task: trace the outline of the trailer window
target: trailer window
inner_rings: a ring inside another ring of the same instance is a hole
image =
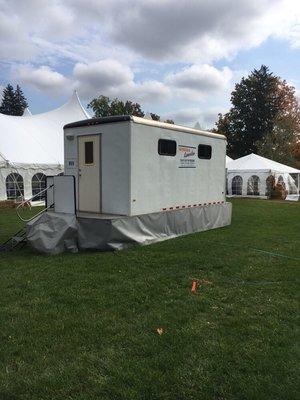
[[[93,153],[93,141],[88,141],[90,142],[85,142],[85,163],[86,165],[91,164],[93,164],[94,160]]]
[[[158,144],[158,152],[160,155],[169,156],[175,156],[176,154],[176,141],[172,140],[163,139],[159,139]]]
[[[211,159],[212,151],[212,147],[210,145],[206,145],[200,144],[198,147],[198,158],[201,159]]]

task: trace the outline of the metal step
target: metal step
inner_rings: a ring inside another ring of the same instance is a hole
[[[26,229],[24,226],[22,229],[17,232],[10,238],[2,244],[0,246],[0,252],[8,252],[16,249],[25,246],[26,242],[27,242],[26,233]]]

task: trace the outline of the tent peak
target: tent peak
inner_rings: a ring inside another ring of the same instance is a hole
[[[33,115],[32,114],[29,108],[27,106],[24,110],[23,114],[21,115],[24,117],[29,116]]]
[[[38,114],[23,116],[11,116],[0,114],[0,131],[8,134],[0,135],[0,151],[2,154],[0,158],[1,165],[6,158],[12,163],[21,164],[40,164],[55,165],[63,163],[63,126],[69,123],[82,120],[87,119],[87,115],[79,100],[76,91],[69,100],[62,106],[53,110]],[[26,143],[26,147],[30,151],[24,151],[24,143]]]
[[[66,107],[64,106],[70,105],[79,106],[86,117],[87,118],[91,118],[91,117],[88,113],[83,107],[79,97],[77,89],[74,89],[71,96],[67,102],[63,105],[60,107]]]

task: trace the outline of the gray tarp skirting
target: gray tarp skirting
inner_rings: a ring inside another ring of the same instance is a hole
[[[56,254],[66,251],[75,252],[82,249],[107,250],[120,250],[133,245],[145,245],[188,234],[230,225],[231,221],[231,203],[219,204],[153,213],[129,217],[124,216],[109,218],[99,218],[78,217],[74,215],[51,212],[46,212],[27,224],[27,236],[29,244],[39,252],[50,254]]]

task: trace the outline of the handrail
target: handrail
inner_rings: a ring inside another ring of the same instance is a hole
[[[28,219],[24,219],[20,214],[18,210],[24,207],[25,204],[29,204],[31,210],[31,206],[30,202],[35,198],[39,196],[43,193],[46,192],[53,187],[55,186],[53,184],[36,194],[28,200],[25,200],[20,203],[16,208],[16,211],[18,218],[24,222],[29,222],[49,209],[53,206],[53,204],[47,207],[46,207],[30,218]]]

